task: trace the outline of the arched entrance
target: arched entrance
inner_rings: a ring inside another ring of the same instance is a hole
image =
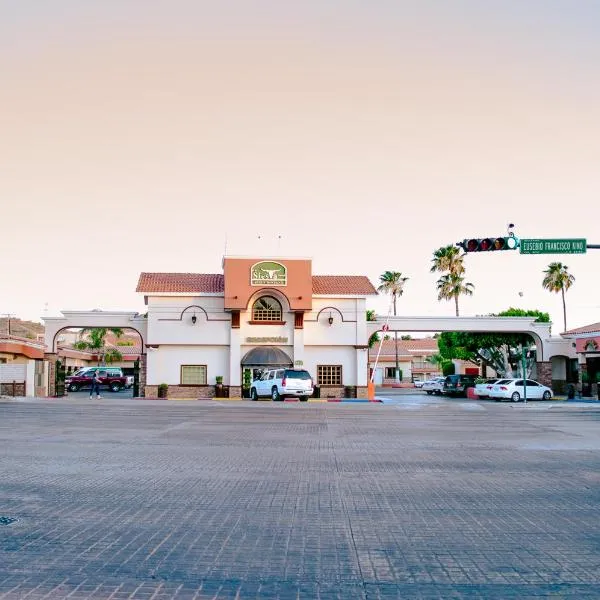
[[[134,332],[139,339],[139,345],[130,352],[128,347],[122,347],[120,353],[132,359],[131,364],[131,370],[134,377],[134,384],[139,395],[143,397],[146,380],[146,354],[147,320],[144,315],[131,312],[93,310],[95,311],[64,311],[62,317],[44,317],[46,346],[45,359],[48,363],[48,373],[47,388],[49,396],[53,396],[62,391],[60,383],[64,379],[65,359],[58,354],[65,354],[64,349],[59,352],[59,334],[70,330],[102,328],[107,329],[119,329]]]
[[[249,390],[251,382],[259,377],[262,372],[271,368],[283,367],[287,368],[293,366],[293,361],[285,352],[278,348],[273,346],[260,346],[252,349],[245,354],[241,361],[243,389],[243,391]]]

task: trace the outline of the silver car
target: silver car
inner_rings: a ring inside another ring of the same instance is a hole
[[[435,377],[424,382],[422,388],[429,395],[435,394],[437,395],[441,395],[445,378],[443,377]]]

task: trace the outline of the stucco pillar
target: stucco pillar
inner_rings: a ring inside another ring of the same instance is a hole
[[[230,349],[229,379],[228,383],[230,387],[230,393],[232,387],[241,388],[241,355],[240,332],[240,328],[232,328],[230,331]]]
[[[55,382],[56,374],[56,363],[58,359],[58,355],[55,353],[44,353],[44,358],[47,362],[48,366],[48,370],[47,391],[49,397],[54,397],[56,392]]]
[[[550,361],[546,361],[542,362],[538,361],[536,364],[537,370],[537,381],[543,385],[550,387],[552,387],[552,364]]]
[[[295,367],[303,367],[305,358],[304,345],[304,329],[294,329],[293,352],[293,363]]]
[[[356,376],[357,398],[368,398],[368,388],[367,390],[369,376],[368,371],[368,347],[360,347],[355,350],[356,354]]]
[[[366,386],[368,381],[368,347],[363,348],[358,348],[355,350],[356,356],[356,386]]]
[[[141,354],[139,360],[139,388],[138,392],[140,397],[145,397],[145,391],[147,380],[147,354]]]

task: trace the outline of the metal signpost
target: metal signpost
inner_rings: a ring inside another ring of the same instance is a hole
[[[582,254],[586,253],[588,246],[585,238],[575,238],[571,239],[520,239],[519,249],[521,254]]]

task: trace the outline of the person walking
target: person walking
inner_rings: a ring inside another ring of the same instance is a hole
[[[100,370],[95,370],[92,380],[92,385],[90,393],[90,398],[91,400],[95,391],[96,393],[96,398],[101,400],[100,389],[100,385],[101,381],[100,374]]]

